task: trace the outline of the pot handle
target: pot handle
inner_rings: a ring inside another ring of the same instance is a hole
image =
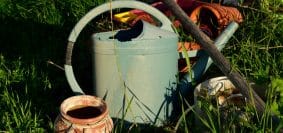
[[[69,36],[68,41],[66,53],[65,66],[64,64],[66,78],[71,88],[75,94],[84,94],[84,93],[78,84],[75,78],[73,70],[71,63],[72,57],[72,50],[77,38],[82,30],[86,25],[88,23],[94,18],[103,13],[112,9],[123,8],[134,8],[145,11],[146,12],[150,14],[159,20],[162,24],[161,29],[167,30],[173,32],[174,32],[174,30],[171,21],[161,12],[155,8],[151,6],[141,2],[135,1],[111,1],[113,2],[106,3],[94,8],[90,11],[84,16],[82,17],[72,30]]]

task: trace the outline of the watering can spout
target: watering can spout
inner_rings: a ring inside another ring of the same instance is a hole
[[[187,74],[180,80],[179,87],[178,87],[182,94],[186,94],[190,93],[192,94],[193,83],[194,83],[198,82],[201,78],[202,75],[206,72],[208,68],[213,62],[211,58],[205,53],[203,52],[199,54],[202,54],[201,58],[199,59],[193,67],[190,73]],[[233,35],[238,28],[239,26],[239,24],[235,22],[231,22],[222,32],[215,40],[214,43],[219,51],[221,51],[224,47],[228,41]]]

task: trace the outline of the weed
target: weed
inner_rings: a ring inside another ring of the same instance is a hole
[[[57,63],[62,64],[64,56],[65,41],[70,30],[77,21],[88,11],[95,6],[105,2],[105,0],[92,1],[88,0],[82,1],[72,0],[66,1],[28,0],[0,0],[0,19],[3,23],[0,27],[0,41],[1,45],[0,54],[0,112],[1,116],[0,127],[0,131],[15,132],[51,132],[53,127],[53,122],[55,117],[58,113],[58,108],[61,101],[71,93],[61,72],[46,67],[45,62],[50,59]],[[264,0],[255,2],[252,7],[239,8],[245,17],[245,20],[236,33],[233,39],[231,39],[222,53],[232,62],[233,68],[237,69],[248,79],[256,81],[256,83],[271,84],[267,90],[268,93],[265,112],[262,117],[256,117],[256,112],[250,104],[240,110],[247,113],[239,113],[234,106],[229,106],[230,112],[226,115],[224,120],[220,110],[215,104],[206,100],[202,100],[200,107],[204,110],[205,117],[200,116],[195,109],[196,106],[190,106],[184,102],[179,104],[189,106],[189,110],[182,108],[180,131],[188,132],[193,131],[198,131],[197,126],[194,122],[193,117],[199,118],[203,125],[211,132],[279,132],[283,125],[276,125],[272,124],[272,117],[273,113],[282,119],[283,105],[282,95],[283,59],[283,52],[282,39],[283,29],[282,0]],[[108,31],[110,23],[105,19],[95,23],[91,27],[91,31],[104,29]],[[181,41],[190,41],[193,39],[189,36],[182,36]],[[142,130],[134,125],[131,131],[136,132],[142,132]],[[123,124],[115,129],[116,132],[122,132]],[[211,67],[207,73],[219,73],[219,71],[213,72],[215,68]],[[81,55],[78,58],[86,62],[86,57]],[[162,131],[170,130],[170,127],[164,127]],[[83,34],[83,38],[78,42],[81,43],[83,39],[87,38]],[[86,49],[79,48],[81,51]],[[184,30],[179,32],[183,34]]]
[[[0,70],[1,74],[0,75],[1,79],[0,84],[0,90],[1,94],[0,97],[1,115],[1,122],[0,130],[12,132],[20,132],[24,131],[37,132],[45,132],[44,125],[44,120],[40,108],[34,106],[37,104],[31,101],[33,98],[37,98],[39,93],[34,88],[41,87],[43,86],[39,86],[37,82],[32,81],[39,77],[36,73],[34,68],[23,67],[23,63],[22,63],[21,59],[7,63],[2,55],[0,55]]]

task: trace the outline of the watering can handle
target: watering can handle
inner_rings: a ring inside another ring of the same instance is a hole
[[[65,74],[68,82],[71,88],[75,94],[84,94],[84,93],[78,84],[75,78],[73,70],[71,63],[72,53],[73,47],[75,43],[77,38],[82,30],[92,19],[105,12],[113,9],[122,8],[134,8],[145,11],[146,12],[150,14],[159,20],[162,24],[163,25],[159,28],[166,30],[174,32],[171,21],[162,13],[160,11],[153,7],[144,3],[136,1],[111,1],[113,2],[106,3],[99,6],[95,8],[90,11],[83,17],[80,20],[75,26],[72,30],[70,34],[68,39],[68,43],[66,53],[66,58],[64,67],[65,69]]]

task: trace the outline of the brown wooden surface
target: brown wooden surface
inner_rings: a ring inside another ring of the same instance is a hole
[[[215,46],[213,41],[198,28],[196,24],[194,24],[183,10],[176,4],[174,0],[163,0],[164,4],[168,6],[168,7],[181,23],[185,30],[187,30],[196,40],[208,54],[216,65],[231,81],[235,86],[235,87],[239,89],[243,95],[247,98],[248,102],[255,106],[259,114],[262,115],[264,111],[265,104],[263,100],[254,92],[254,90],[249,87],[247,83],[241,75],[237,71],[232,69],[231,65],[229,62],[221,53]]]

